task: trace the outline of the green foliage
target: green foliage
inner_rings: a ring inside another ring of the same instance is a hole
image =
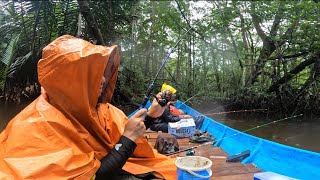
[[[14,36],[13,37],[6,48],[3,55],[1,59],[2,66],[0,66],[1,67],[0,69],[1,79],[0,83],[1,81],[0,87],[1,91],[3,91],[5,87],[7,78],[8,70],[11,64],[14,57],[17,44],[18,40],[19,40],[20,34]]]
[[[177,88],[180,96],[185,99],[199,92],[204,92],[203,96],[225,98],[240,97],[244,94],[249,97],[262,98],[270,98],[271,93],[267,89],[295,68],[314,54],[318,53],[320,48],[319,19],[319,12],[320,4],[312,1],[187,1],[183,0],[173,1],[89,1],[90,11],[95,18],[104,40],[109,44],[118,44],[121,48],[121,69],[117,88],[136,101],[140,101],[159,69],[168,51],[191,26],[192,28],[181,40],[168,61],[165,68],[159,74],[155,89],[157,92],[163,82],[169,83]],[[24,84],[37,81],[36,66],[41,56],[41,49],[56,38],[64,34],[68,34],[81,37],[95,43],[96,39],[89,30],[88,25],[83,16],[79,16],[79,7],[77,1],[14,1],[0,3],[0,35],[3,39],[0,43],[1,55],[0,72],[2,88],[6,79],[10,81],[8,89],[15,84]],[[316,85],[319,78],[315,77],[319,74],[310,64],[295,74],[293,78],[282,83],[277,90],[279,94],[289,94],[287,90],[299,92],[301,96],[311,93],[319,96],[319,90]],[[263,33],[267,37],[268,43],[263,43],[263,38],[257,29],[253,20],[253,15],[257,15],[257,19]],[[259,67],[261,62],[261,69],[255,84],[248,83]],[[20,34],[16,48],[9,51],[9,46],[18,37],[13,34]],[[264,56],[266,49],[271,51]],[[302,55],[290,57],[301,53]],[[300,92],[305,85],[304,91]]]

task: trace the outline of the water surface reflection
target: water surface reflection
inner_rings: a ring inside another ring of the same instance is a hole
[[[266,139],[283,144],[299,148],[313,151],[320,152],[320,132],[320,119],[307,119],[304,117],[297,117],[295,118],[289,119],[278,122],[262,127],[252,130],[248,131],[247,133],[252,135]],[[222,115],[215,115],[207,116],[239,131],[243,131],[274,121],[282,118],[269,116],[267,114],[254,112],[255,113],[233,113]]]

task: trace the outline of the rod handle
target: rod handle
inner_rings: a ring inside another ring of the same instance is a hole
[[[143,99],[142,104],[141,102],[139,109],[140,107],[140,109],[145,107],[150,97],[151,93],[152,89],[153,91],[154,85],[155,84],[151,83],[148,88],[146,94]]]

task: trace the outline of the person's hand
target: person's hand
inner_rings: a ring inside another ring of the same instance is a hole
[[[192,118],[192,116],[188,115],[179,115],[179,118],[184,119]]]
[[[123,136],[125,136],[135,142],[145,133],[146,129],[144,122],[147,110],[145,109],[141,109],[132,116],[130,117],[125,126],[124,133],[123,131]]]
[[[178,102],[175,100],[174,101],[170,101],[170,105],[174,105]]]
[[[165,110],[169,106],[170,102],[169,102],[163,107],[157,102],[156,98],[154,98],[150,108],[148,112],[147,111],[148,116],[153,117],[151,118],[156,118],[162,115]],[[160,92],[155,96],[159,99],[163,99],[161,97],[161,92]]]

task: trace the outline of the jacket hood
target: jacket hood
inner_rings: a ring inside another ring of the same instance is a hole
[[[69,35],[65,35],[58,38],[48,45],[43,50],[42,58],[38,64],[38,76],[40,84],[45,89],[50,104],[51,104],[61,111],[72,121],[75,126],[80,127],[76,124],[81,124],[81,130],[82,127],[94,135],[94,125],[93,121],[98,121],[96,108],[99,95],[100,84],[103,76],[105,76],[107,85],[102,93],[105,94],[104,101],[110,101],[115,87],[120,60],[117,46],[106,47],[98,45],[94,45],[84,40]]]
[[[108,86],[107,86],[105,94],[106,94],[105,100],[110,101],[114,90],[120,61],[117,46],[106,47],[98,45],[94,45],[86,41],[69,35],[66,35],[58,38],[43,49],[42,59],[38,62],[38,76],[40,84],[44,87],[47,93],[51,99],[60,105],[65,106],[65,103],[71,102],[71,104],[80,103],[79,106],[84,106],[80,104],[88,105],[91,107],[95,107],[97,103],[99,94],[100,83],[105,70],[111,70],[106,72],[107,77],[106,77]]]

